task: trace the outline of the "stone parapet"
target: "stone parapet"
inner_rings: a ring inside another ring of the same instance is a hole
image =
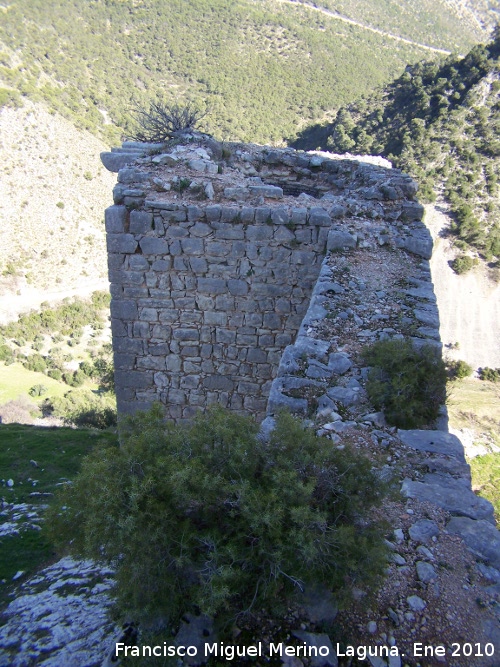
[[[423,209],[414,199],[417,184],[397,170],[284,149],[232,144],[221,146],[204,135],[190,134],[169,147],[126,142],[122,148],[102,156],[104,165],[119,172],[113,195],[115,204],[105,211],[118,408],[120,413],[130,413],[161,400],[170,419],[186,419],[212,402],[262,418],[284,348],[293,343],[310,304],[325,253],[386,245],[428,256],[432,245],[421,220]]]

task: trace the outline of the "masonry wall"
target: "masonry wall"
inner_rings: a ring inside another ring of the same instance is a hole
[[[309,304],[326,250],[393,244],[430,257],[429,237],[422,233],[422,207],[414,199],[416,184],[398,171],[352,161],[327,159],[290,150],[271,150],[264,147],[233,145],[230,159],[223,159],[221,149],[212,139],[196,135],[164,154],[160,147],[131,144],[101,156],[106,167],[119,175],[113,194],[115,204],[105,211],[112,302],[111,309],[117,400],[120,414],[146,408],[159,399],[165,406],[167,417],[176,420],[187,418],[212,402],[262,418],[283,351],[293,343]]]
[[[106,210],[112,300],[111,309],[115,357],[115,374],[120,412],[131,412],[158,400],[166,405],[168,416],[175,419],[189,417],[200,407],[212,403],[259,414],[265,413],[269,388],[284,348],[293,341],[309,303],[309,298],[323,259],[330,219],[303,208],[296,209],[290,219],[280,211],[268,207],[186,206],[149,202],[145,209],[128,211],[125,206],[113,206]]]

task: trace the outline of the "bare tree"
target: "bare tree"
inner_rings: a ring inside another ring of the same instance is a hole
[[[148,110],[136,103],[134,110],[137,129],[131,138],[136,141],[156,143],[164,143],[177,134],[194,130],[206,113],[196,108],[189,102],[185,104],[172,104],[159,100],[151,102]]]

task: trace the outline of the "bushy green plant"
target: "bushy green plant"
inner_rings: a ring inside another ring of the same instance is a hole
[[[13,352],[11,348],[7,345],[6,346],[5,344],[0,346],[0,361],[11,362],[13,361]]]
[[[86,379],[86,375],[80,370],[71,372],[70,371],[63,373],[62,378],[65,383],[72,387],[79,387],[84,383]]]
[[[46,362],[45,358],[41,355],[36,353],[27,357],[23,364],[24,368],[31,371],[38,372],[44,372],[46,369]]]
[[[427,344],[418,349],[409,339],[379,341],[363,350],[364,361],[372,367],[369,373],[366,388],[370,400],[377,409],[383,410],[388,422],[401,428],[416,428],[431,424],[438,416],[440,406],[444,403],[446,396],[446,368],[439,351]]]
[[[47,517],[51,533],[63,548],[70,539],[73,552],[114,562],[117,572],[117,595],[124,609],[136,620],[162,617],[175,626],[182,614],[196,608],[205,613],[234,617],[280,599],[286,601],[295,590],[310,582],[322,583],[340,594],[354,584],[371,585],[381,574],[386,560],[381,528],[368,520],[369,508],[383,497],[381,486],[368,461],[348,449],[340,452],[289,415],[282,414],[268,444],[258,439],[256,425],[249,419],[214,408],[188,425],[166,424],[161,407],[156,406],[149,412],[136,415],[123,425],[120,446],[97,450],[84,461],[81,475],[63,492]]]
[[[485,367],[479,369],[479,376],[481,380],[495,382],[500,382],[500,368],[492,369],[494,368]]]
[[[467,255],[460,255],[451,262],[451,265],[454,272],[460,275],[469,271],[479,262],[475,259]]]
[[[462,379],[470,376],[473,372],[473,368],[463,360],[459,360],[455,361],[447,361],[448,371],[449,375],[451,379]]]
[[[478,491],[480,495],[486,498],[493,504],[497,521],[500,521],[500,453],[496,452],[481,456],[474,457],[470,462],[473,485]]]
[[[45,400],[42,406],[43,412],[47,415],[51,415],[63,418],[66,423],[80,427],[87,427],[104,429],[117,425],[116,402],[114,395],[110,393],[99,394],[86,390],[80,390],[76,391],[70,390],[62,397],[55,397]]]

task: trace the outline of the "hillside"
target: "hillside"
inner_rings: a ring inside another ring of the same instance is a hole
[[[43,105],[27,102],[21,109],[3,108],[0,113],[0,239],[2,254],[0,265],[0,324],[15,318],[20,312],[39,307],[42,302],[77,294],[84,296],[97,289],[107,289],[105,236],[103,222],[103,211],[111,202],[111,191],[116,178],[103,168],[99,160],[99,152],[105,148],[104,144],[88,132],[79,130],[58,114],[50,114]]]
[[[371,0],[324,0],[318,5],[338,14],[404,38],[422,42],[426,44],[454,51],[467,51],[471,44],[471,37],[476,41],[482,41],[493,28],[498,20],[500,5],[497,0],[421,0],[417,3],[406,0],[387,0],[375,3]],[[307,5],[307,0],[297,0]]]
[[[197,0],[187,3],[180,0],[139,2],[128,0],[63,1],[20,0],[3,5],[0,29],[0,100],[16,104],[24,98],[42,100],[77,124],[113,143],[129,125],[132,100],[145,101],[161,91],[169,100],[188,97],[210,108],[206,128],[219,138],[279,143],[285,137],[294,137],[299,126],[323,118],[326,113],[393,79],[407,65],[429,54],[419,46],[387,37],[383,32],[402,36],[407,40],[462,53],[487,36],[487,30],[472,19],[464,21],[450,6],[448,0],[409,2],[405,0],[386,0],[378,2],[335,3],[335,7],[352,21],[348,23],[304,3],[269,0]],[[381,32],[366,29],[371,24]]]
[[[494,40],[485,46],[475,46],[466,57],[450,57],[440,62],[424,62],[407,68],[404,74],[376,93],[339,110],[332,125],[327,130],[327,146],[336,152],[349,151],[354,154],[368,152],[380,153],[419,181],[421,199],[432,201],[442,198],[452,214],[452,222],[447,232],[453,235],[456,248],[467,253],[472,258],[475,253],[494,266],[500,255],[500,213],[497,182],[500,169],[500,144],[498,140],[500,125],[500,41],[498,31]],[[473,265],[473,261],[461,259],[454,267],[459,274]]]

